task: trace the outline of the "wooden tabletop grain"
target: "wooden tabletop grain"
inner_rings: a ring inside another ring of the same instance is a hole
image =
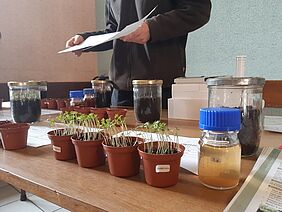
[[[110,175],[107,165],[92,169],[80,168],[75,161],[67,161],[67,162],[55,160],[52,149],[50,145],[38,148],[33,148],[29,147],[21,150],[13,151],[6,151],[0,148],[0,179],[5,181],[17,187],[39,196],[72,211],[161,211],[222,211],[239,189],[255,163],[255,157],[242,159],[241,178],[239,186],[231,190],[221,191],[209,189],[200,184],[197,176],[183,169],[180,170],[179,181],[177,185],[167,188],[157,188],[149,186],[145,183],[144,174],[141,168],[140,174],[134,177],[126,178],[118,178]],[[167,113],[163,112],[163,120],[167,122],[169,127],[178,127],[180,130],[180,135],[191,137],[200,137],[200,132],[195,121],[171,120],[165,118]],[[262,137],[261,146],[270,146],[277,147],[282,141],[282,134],[266,132],[263,132]],[[133,112],[129,111],[127,115],[127,121],[131,127],[136,125]]]

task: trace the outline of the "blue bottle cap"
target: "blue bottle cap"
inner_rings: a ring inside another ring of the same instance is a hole
[[[74,91],[69,91],[69,97],[72,98],[83,98],[84,96],[84,95],[82,90],[72,90]]]
[[[87,94],[94,94],[95,93],[94,89],[90,88],[84,88],[83,91],[84,95]]]
[[[225,131],[235,131],[240,130],[241,120],[241,113],[240,109],[232,108],[222,108],[224,107],[219,108],[213,107],[215,108],[210,107],[212,108],[204,108],[200,109],[200,113],[199,128],[203,130],[209,130],[222,132]]]

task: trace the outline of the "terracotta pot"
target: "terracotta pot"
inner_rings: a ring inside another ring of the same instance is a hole
[[[2,125],[9,124],[13,122],[6,120],[4,121],[0,121],[0,128],[1,126]],[[2,140],[0,135],[0,147],[2,147]]]
[[[48,109],[57,109],[57,103],[55,99],[49,98],[50,99],[46,99],[46,102]]]
[[[66,107],[70,107],[70,99],[64,99]]]
[[[76,158],[75,149],[73,144],[71,141],[71,136],[73,135],[61,136],[57,136],[55,135],[55,131],[53,130],[54,131],[49,131],[47,134],[52,143],[52,148],[54,152],[55,158],[58,160],[64,160],[62,161],[74,159]],[[62,130],[64,129],[59,129]]]
[[[42,99],[40,102],[42,110],[43,109],[47,109],[48,107],[46,99]]]
[[[79,113],[86,114],[87,116],[90,112],[90,107],[75,107],[74,110],[75,111]]]
[[[5,150],[13,150],[25,148],[27,145],[28,130],[30,126],[26,123],[10,123],[8,124],[2,124],[0,127],[0,136],[2,141],[2,145]]]
[[[77,160],[80,167],[88,168],[92,168],[106,164],[105,163],[105,155],[103,150],[102,143],[104,139],[103,138],[95,140],[87,141],[78,140],[76,136],[74,136],[70,139],[72,139],[72,143],[74,144],[77,157]]]
[[[108,108],[90,108],[90,112],[97,115],[98,119],[100,120],[104,118],[106,119],[107,117],[107,111],[106,113],[107,109]]]
[[[66,107],[66,105],[65,100],[63,99],[56,99],[57,109],[61,110],[59,109],[64,108]]]
[[[120,116],[125,117],[127,112],[127,109],[121,108],[108,108],[107,111],[106,110],[109,119],[114,119],[115,117],[115,115],[119,115]]]
[[[139,143],[144,142],[144,139],[135,137],[132,137],[134,141],[139,140],[137,144],[133,146],[121,147],[115,147],[106,145],[104,141],[103,143],[103,147],[107,155],[108,160],[109,168],[111,175],[119,177],[128,177],[133,176],[138,174],[140,169],[140,157],[137,150]]]
[[[70,106],[68,107],[60,108],[60,110],[64,113],[65,112],[69,112],[74,111],[75,106],[74,108],[74,106]]]
[[[152,186],[157,187],[168,187],[177,184],[178,180],[180,164],[180,160],[184,152],[185,148],[183,145],[179,144],[180,149],[177,153],[173,154],[149,154],[145,152],[144,151],[144,145],[139,145],[138,149],[139,153],[142,158],[145,177],[146,183]],[[156,146],[157,142],[154,142],[154,146]]]

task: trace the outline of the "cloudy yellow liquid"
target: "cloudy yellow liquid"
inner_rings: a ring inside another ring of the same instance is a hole
[[[201,146],[200,150],[199,167],[198,172],[199,170],[199,178],[202,184],[208,187],[216,189],[230,189],[235,187],[238,185],[240,176],[241,156],[241,149],[239,145],[229,147],[225,147],[211,146],[207,144]]]

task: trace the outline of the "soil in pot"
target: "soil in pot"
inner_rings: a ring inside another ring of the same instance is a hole
[[[183,154],[185,149],[184,146],[179,144],[179,150],[177,153],[171,154],[149,154],[144,151],[144,145],[139,145],[138,150],[143,162],[144,171],[146,183],[152,186],[157,187],[168,187],[177,184],[178,180],[180,165],[180,160]],[[156,142],[154,142],[154,145],[156,145]]]
[[[137,121],[142,123],[149,122],[153,122],[159,120],[160,120],[161,109],[160,106],[161,102],[161,98],[159,97],[153,97],[151,98],[147,97],[143,97],[141,98],[136,98],[134,101],[134,108],[136,119]]]
[[[100,135],[101,136],[94,138],[96,139],[86,141],[80,140],[81,139],[76,136],[74,136],[70,139],[72,139],[72,143],[74,144],[77,157],[77,160],[80,167],[88,168],[92,168],[106,164],[105,163],[105,156],[104,151],[102,145],[103,140],[104,140],[102,136]]]
[[[137,149],[139,144],[138,143],[144,142],[144,139],[133,137],[132,138],[132,142],[136,144],[132,146],[118,147],[109,146],[104,143],[106,142],[103,143],[103,147],[107,155],[108,162],[111,175],[118,177],[127,177],[134,176],[138,174],[140,169],[140,157]]]
[[[12,100],[11,103],[11,110],[14,121],[18,123],[29,123],[37,121],[39,121],[41,113],[41,104],[40,99],[25,99],[21,100]]]
[[[25,148],[27,145],[28,130],[30,126],[26,123],[11,123],[7,124],[4,124],[0,126],[0,137],[2,141],[2,143],[3,149],[8,150],[13,150]]]
[[[72,135],[61,136],[55,135],[55,131],[50,131],[49,133],[48,131],[48,136],[52,143],[52,148],[54,152],[55,158],[58,160],[63,160],[63,161],[67,160],[71,160],[76,158],[75,149],[73,144],[71,140],[71,137]]]

